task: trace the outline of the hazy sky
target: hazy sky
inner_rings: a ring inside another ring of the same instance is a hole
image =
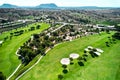
[[[4,3],[8,3],[20,6],[34,6],[44,3],[54,3],[58,5],[59,6],[92,6],[107,7],[120,7],[120,0],[0,0],[0,5],[2,5]]]

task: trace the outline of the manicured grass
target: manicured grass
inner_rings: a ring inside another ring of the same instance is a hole
[[[113,34],[112,33],[110,34],[102,33],[102,35],[101,36],[97,34],[91,36],[83,37],[79,39],[77,39],[71,42],[65,42],[61,44],[60,44],[48,52],[46,56],[41,60],[37,66],[36,66],[23,76],[20,80],[58,80],[58,75],[61,74],[64,76],[63,80],[120,80],[120,74],[119,76],[120,70],[120,49],[120,41],[116,41],[118,42],[115,44],[111,44],[110,48],[105,45],[105,42],[108,41],[108,38],[106,38]],[[87,59],[88,61],[83,63],[86,65],[82,67],[78,65],[77,60],[76,62],[75,60],[73,65],[68,65],[68,72],[67,74],[63,74],[62,72],[63,68],[61,66],[60,61],[62,58],[69,57],[69,54],[72,53],[77,53],[81,55],[83,54],[84,48],[88,47],[86,46],[92,46],[104,50],[104,52],[100,57],[92,58],[90,55]]]
[[[117,25],[120,26],[120,24]]]
[[[38,55],[30,62],[29,63],[29,64],[25,66],[26,65],[22,64],[15,74],[10,78],[10,80],[14,80],[20,75],[27,70],[36,63],[41,55],[40,54]]]
[[[21,61],[17,59],[19,58],[15,55],[16,50],[26,41],[30,38],[31,34],[38,33],[39,33],[45,29],[47,29],[49,26],[49,24],[41,23],[36,23],[31,25],[27,26],[29,27],[21,28],[17,29],[19,30],[24,29],[24,30],[29,28],[33,26],[37,26],[35,25],[40,24],[41,26],[41,28],[33,31],[28,31],[23,34],[19,36],[14,36],[11,41],[10,39],[9,39],[3,43],[3,44],[0,48],[0,71],[2,71],[4,75],[6,75],[7,78],[16,68],[20,62]],[[0,34],[0,40],[3,40],[5,36],[9,35],[10,32],[14,32],[14,30],[8,32],[4,32],[1,36]]]

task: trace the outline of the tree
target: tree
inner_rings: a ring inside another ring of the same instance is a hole
[[[31,31],[35,30],[35,27],[31,27],[30,29]]]
[[[19,33],[22,34],[24,33],[24,30],[20,30]]]
[[[44,36],[44,39],[47,40],[49,39],[49,36],[45,35],[47,36]]]
[[[116,30],[120,30],[120,25],[116,24],[115,27],[116,28],[118,29]]]
[[[83,60],[83,59],[81,56],[76,59],[79,61]]]
[[[53,32],[53,36],[59,36],[58,33],[59,32]]]
[[[62,80],[63,79],[63,75],[59,74],[58,77],[59,80]]]
[[[81,66],[84,66],[84,63],[81,61],[80,61],[77,63]]]
[[[109,42],[105,42],[107,47],[110,47]]]
[[[60,37],[59,37],[55,39],[57,43],[61,42],[63,39]]]
[[[87,61],[86,57],[84,55],[83,60],[86,61]]]
[[[13,36],[13,33],[11,31],[10,35]]]
[[[37,24],[36,29],[40,29],[40,27],[42,26],[38,25]]]
[[[84,54],[88,53],[86,52],[88,51],[84,50]]]
[[[110,30],[108,29],[106,29],[106,33],[109,34],[110,34]]]
[[[120,32],[116,32],[113,36],[112,34],[112,38],[114,38],[120,40]]]
[[[70,57],[69,60],[70,58],[70,63],[71,65],[74,64],[73,60],[74,59]]]
[[[6,78],[2,72],[0,72],[0,80],[6,80]]]
[[[5,42],[8,38],[8,37],[7,35],[4,39]]]
[[[33,36],[36,40],[37,39],[39,38],[39,34],[33,34]]]
[[[27,65],[30,61],[29,57],[27,56],[25,56],[25,65]]]
[[[10,34],[10,39],[11,41],[12,37]]]
[[[98,50],[95,48],[93,48],[92,51],[96,52]]]
[[[86,53],[82,55],[84,56],[82,57],[88,57],[88,54]]]
[[[69,72],[68,71],[65,67],[63,70],[64,75],[65,74]]]
[[[67,68],[67,65],[62,65],[62,66],[64,69]]]
[[[45,53],[45,47],[44,49],[41,45],[36,52],[36,54],[39,54],[44,55]]]

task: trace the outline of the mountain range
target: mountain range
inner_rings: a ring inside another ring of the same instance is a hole
[[[40,8],[57,8],[58,6],[57,5],[53,3],[48,3],[50,4],[41,4],[35,7]]]
[[[6,3],[2,5],[1,4],[0,8],[17,8],[18,6],[10,4],[6,4]]]
[[[59,9],[103,9],[114,8],[112,7],[102,7],[92,6],[88,6],[74,7],[58,7],[56,4],[52,3],[48,3],[46,4],[41,4],[37,6],[31,7],[28,6],[28,7],[19,6],[10,4],[4,4],[0,6],[0,8],[46,8]]]
[[[29,6],[26,8],[55,8],[59,7],[55,4],[53,3],[49,3],[47,4],[41,4],[37,6],[33,7],[29,7]],[[27,7],[19,6],[10,4],[6,4],[6,3],[2,5],[1,4],[0,8],[25,8]]]

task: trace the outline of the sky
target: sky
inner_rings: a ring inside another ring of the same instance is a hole
[[[36,6],[43,3],[54,3],[59,6],[65,6],[63,7],[67,6],[69,7],[72,6],[72,7],[79,6],[91,6],[106,7],[120,7],[120,0],[0,0],[0,5],[5,4],[3,3],[15,4],[13,5],[24,6]]]

